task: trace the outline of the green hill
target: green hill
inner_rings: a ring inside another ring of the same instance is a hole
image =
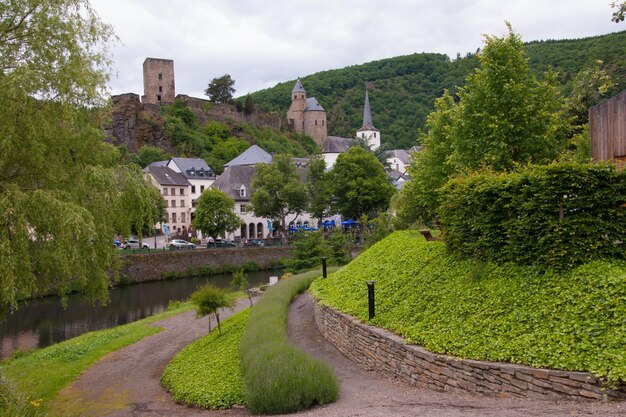
[[[535,268],[510,264],[502,265],[459,260],[449,255],[443,242],[427,242],[416,230],[395,233],[375,245],[330,277],[313,283],[310,291],[325,304],[334,307],[363,321],[368,321],[367,280],[376,280],[376,315],[371,323],[399,334],[411,343],[419,344],[433,352],[450,354],[464,358],[510,362],[566,370],[588,371],[613,382],[626,380],[626,356],[624,350],[626,335],[626,261],[594,261],[564,273],[540,272]]]
[[[375,126],[382,131],[383,142],[392,148],[407,148],[417,143],[418,129],[423,128],[426,116],[432,111],[434,99],[440,96],[445,88],[454,90],[455,86],[463,85],[466,77],[478,64],[477,56],[471,54],[452,60],[445,54],[421,53],[381,60],[334,70],[325,71],[300,78],[309,95],[317,98],[327,111],[329,134],[352,137],[357,129],[361,127],[364,87],[368,85]],[[532,67],[539,75],[551,67],[558,72],[565,94],[568,90],[568,84],[580,70],[590,66],[598,60],[602,60],[611,72],[617,85],[614,91],[620,91],[626,87],[626,31],[606,35],[574,40],[552,40],[526,43],[526,49]],[[290,104],[290,96],[295,80],[291,80],[252,94],[258,109],[276,111],[284,115]]]

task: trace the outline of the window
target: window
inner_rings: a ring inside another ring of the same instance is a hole
[[[185,223],[186,221],[186,215],[185,213],[181,213],[181,223]]]
[[[159,92],[162,92],[163,90],[162,86],[159,86]]]
[[[163,195],[168,195],[168,188],[163,188]]]
[[[171,200],[171,207],[174,208],[176,207],[176,200]]]
[[[157,95],[157,101],[161,101],[161,95]]]
[[[322,126],[326,125],[325,124],[325,122],[323,119],[322,121]]]
[[[171,215],[171,219],[172,223],[176,223],[176,213],[172,213]]]
[[[175,192],[175,188],[171,188],[171,194],[172,196],[176,195]]]
[[[184,192],[184,188],[180,188],[180,194],[178,195],[184,195],[185,193]]]
[[[376,138],[376,132],[374,132],[374,138]]]
[[[196,190],[195,186],[193,184],[191,187],[191,193],[194,194],[195,194]]]
[[[240,198],[241,197],[246,197],[246,191],[245,187],[242,186],[239,191]]]
[[[245,214],[246,212],[246,206],[245,204],[241,204],[240,207],[240,212],[241,214]]]
[[[180,200],[180,207],[185,207],[185,200]]]
[[[204,190],[206,188],[204,187],[206,186],[201,186],[200,189],[201,194]]]
[[[163,76],[162,78],[162,73],[159,73],[158,75],[158,79],[161,80],[162,80]]]
[[[319,125],[318,124],[318,120],[315,120],[315,126]]]

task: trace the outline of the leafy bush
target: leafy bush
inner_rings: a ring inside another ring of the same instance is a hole
[[[224,323],[222,337],[213,332],[187,346],[175,356],[166,368],[161,379],[161,384],[172,393],[175,401],[200,407],[214,409],[227,409],[236,404],[244,404],[243,390],[244,384],[239,358],[239,342],[247,323],[249,308],[229,317]]]
[[[430,351],[481,360],[500,361],[567,370],[587,371],[614,382],[626,380],[626,356],[624,352],[626,331],[626,261],[594,261],[560,273],[553,270],[543,271],[535,267],[457,259],[448,253],[443,242],[427,242],[416,231],[396,232],[363,253],[344,268],[325,279],[314,282],[310,291],[323,302],[364,321],[368,321],[367,280],[376,280],[376,315],[371,323],[402,335],[408,342],[422,345]]]
[[[484,260],[508,261],[563,269],[601,258],[625,258],[626,250],[622,242],[626,242],[626,174],[616,172],[612,164],[595,164],[554,163],[547,166],[538,166],[507,174],[497,174],[489,172],[476,173],[450,181],[446,186],[444,202],[440,210],[442,228],[448,248],[452,253],[465,258],[478,258]]]
[[[335,401],[338,395],[338,384],[331,370],[324,364],[311,358],[288,343],[286,332],[287,308],[294,297],[307,289],[312,281],[320,275],[318,270],[284,279],[268,290],[251,311],[248,323],[240,344],[240,354],[245,384],[245,399],[248,406],[254,413],[269,414],[289,413],[305,409],[315,404],[324,404]]]
[[[296,271],[305,270],[320,265],[322,256],[326,256],[327,252],[327,248],[322,234],[318,232],[298,231],[296,238],[293,244],[294,249],[292,253],[292,257],[287,262],[288,267]]]

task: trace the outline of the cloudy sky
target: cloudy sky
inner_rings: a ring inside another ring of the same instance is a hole
[[[317,0],[308,2],[288,0],[90,0],[103,21],[113,26],[121,42],[112,49],[116,72],[110,82],[111,93],[143,93],[142,64],[146,57],[173,59],[175,63],[176,92],[201,97],[209,81],[227,73],[235,80],[236,96],[273,86],[278,83],[325,70],[346,67],[385,58],[422,52],[436,52],[455,57],[457,53],[475,52],[482,44],[483,34],[503,36],[506,32],[505,20],[510,22],[524,41],[579,38],[626,30],[626,23],[611,23],[611,0]]]

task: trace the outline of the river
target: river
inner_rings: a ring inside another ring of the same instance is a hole
[[[77,294],[70,294],[66,308],[62,306],[59,297],[48,297],[21,302],[16,311],[7,313],[4,321],[0,322],[0,359],[8,357],[13,351],[45,347],[90,331],[108,328],[138,320],[164,311],[171,300],[185,301],[199,285],[209,281],[222,288],[228,287],[231,280],[231,273],[207,277],[189,278],[151,282],[113,288],[110,292],[110,299],[107,306],[96,305]],[[250,287],[255,287],[268,282],[271,275],[278,275],[277,271],[259,271],[247,273]]]

